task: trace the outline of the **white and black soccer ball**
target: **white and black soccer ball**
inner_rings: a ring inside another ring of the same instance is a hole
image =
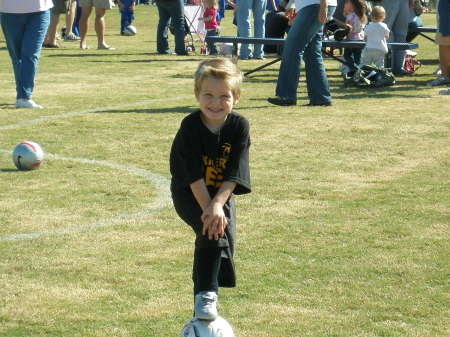
[[[133,36],[137,34],[137,30],[135,26],[131,25],[128,25],[128,26],[124,28],[123,33],[126,36]]]
[[[234,337],[233,329],[229,323],[225,319],[221,317],[217,317],[216,319],[211,321],[201,320],[193,318],[186,322],[181,331],[180,337]]]
[[[16,167],[20,170],[31,170],[39,168],[42,162],[44,157],[44,153],[40,145],[34,142],[30,141],[23,141],[17,145],[14,149],[12,154],[14,163]]]

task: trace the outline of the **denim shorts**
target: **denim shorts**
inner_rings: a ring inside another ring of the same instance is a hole
[[[438,17],[438,31],[443,37],[447,37],[450,36],[450,1],[446,0],[440,0],[438,6],[438,11],[437,9]]]

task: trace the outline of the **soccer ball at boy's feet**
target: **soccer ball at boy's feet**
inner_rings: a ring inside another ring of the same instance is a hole
[[[221,317],[217,317],[215,320],[211,321],[200,320],[196,318],[193,318],[186,323],[183,328],[181,332],[180,337],[235,337],[231,326],[225,319]]]
[[[43,150],[37,143],[30,141],[24,141],[19,144],[14,148],[13,153],[13,161],[16,167],[20,170],[31,170],[39,168],[43,160],[44,154]]]
[[[133,36],[137,34],[137,28],[132,25],[128,25],[130,26],[125,27],[123,31],[123,35],[128,36]]]

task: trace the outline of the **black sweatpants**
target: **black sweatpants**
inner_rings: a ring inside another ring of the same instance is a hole
[[[218,291],[218,287],[234,287],[236,284],[236,278],[233,258],[234,254],[236,227],[236,216],[234,196],[231,196],[224,206],[224,212],[228,222],[224,236],[218,240],[209,240],[207,235],[202,234],[203,224],[201,220],[202,211],[195,198],[184,194],[178,195],[172,194],[175,209],[180,217],[192,228],[196,235],[192,277],[194,285],[194,295],[201,291]]]

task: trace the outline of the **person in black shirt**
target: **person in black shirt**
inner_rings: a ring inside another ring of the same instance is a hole
[[[286,15],[283,8],[281,9],[284,11],[274,11],[266,13],[265,28],[265,38],[284,38],[289,29],[290,23],[290,19]],[[264,45],[263,49],[265,53],[277,53],[281,56],[281,47],[274,45]]]
[[[233,106],[237,103],[240,97],[240,85],[243,77],[236,65],[228,59],[216,58],[201,62],[195,74],[195,93],[200,109],[184,118],[173,142],[170,155],[171,187],[172,198],[176,212],[194,231],[196,235],[194,255],[193,272],[194,293],[195,297],[194,314],[198,319],[213,320],[218,316],[217,305],[218,287],[234,287],[236,282],[233,258],[235,244],[236,222],[234,195],[251,192],[249,168],[249,123],[244,117],[232,111]]]

